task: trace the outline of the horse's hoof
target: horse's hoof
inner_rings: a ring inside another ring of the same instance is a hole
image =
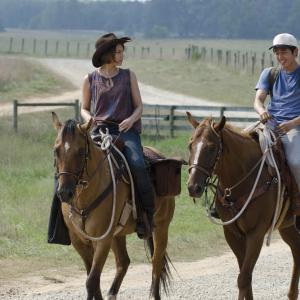
[[[107,295],[106,299],[109,300],[116,300],[117,298],[117,296],[115,295]]]

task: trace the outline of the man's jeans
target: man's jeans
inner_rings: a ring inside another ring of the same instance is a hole
[[[300,126],[297,126],[297,127],[291,130],[287,133],[281,137],[288,165],[296,181],[298,187],[298,191],[300,191]]]

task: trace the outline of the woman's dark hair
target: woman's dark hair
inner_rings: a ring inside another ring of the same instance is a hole
[[[101,59],[103,63],[104,64],[108,64],[113,62],[114,61],[114,57],[116,50],[117,45],[121,45],[123,48],[124,51],[124,44],[120,43],[121,44],[118,44],[111,48],[103,54]]]

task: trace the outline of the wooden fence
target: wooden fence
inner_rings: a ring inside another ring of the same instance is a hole
[[[216,119],[225,116],[229,122],[241,124],[257,121],[258,117],[252,107],[220,106],[172,105],[162,105],[144,104],[144,112],[142,117],[143,129],[146,134],[153,135],[164,135],[172,137],[177,133],[191,130],[191,126],[187,121],[186,111],[191,112],[199,121],[206,117],[211,116]],[[80,121],[80,104],[78,99],[72,102],[42,103],[37,103],[19,102],[18,100],[14,100],[13,107],[13,127],[17,133],[18,127],[18,107],[55,107],[74,106],[74,118]]]
[[[176,47],[163,47],[159,45],[155,46],[141,45],[130,45],[126,47],[126,56],[145,59],[149,58],[154,59],[175,59],[198,60],[215,65],[228,67],[237,71],[246,72],[253,74],[257,73],[266,67],[275,65],[273,53],[233,50],[219,49],[189,44],[184,47],[183,45]],[[24,54],[36,56],[65,57],[90,58],[94,51],[94,42],[86,40],[66,40],[44,39],[12,37],[2,37],[0,45],[0,53],[19,54]]]
[[[207,117],[211,116],[215,119],[218,119],[224,115],[228,121],[242,126],[246,123],[256,122],[259,118],[252,107],[221,106],[204,106],[172,105],[154,105],[144,104],[143,123],[143,128],[145,132],[149,132],[150,134],[161,135],[167,135],[174,138],[176,132],[191,131],[191,126],[187,121],[186,111],[191,112],[199,121]]]
[[[18,100],[14,100],[13,103],[13,127],[16,132],[17,132],[18,128],[18,111],[19,107],[68,107],[73,106],[74,108],[74,118],[79,121],[80,121],[80,104],[78,99],[77,99],[72,102],[62,102],[52,103],[54,102],[46,103],[47,102],[43,103],[36,102],[38,103],[30,102],[32,103],[26,102],[19,102]]]

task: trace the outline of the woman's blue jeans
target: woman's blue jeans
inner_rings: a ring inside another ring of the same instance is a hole
[[[146,213],[149,214],[154,214],[154,200],[155,196],[153,186],[149,177],[146,167],[144,159],[143,152],[140,135],[135,129],[130,129],[129,131],[120,133],[117,128],[108,126],[109,133],[114,135],[118,135],[120,134],[119,139],[124,142],[124,146],[123,153],[127,161],[131,171],[134,181],[135,185],[135,189],[137,193],[137,197]]]

